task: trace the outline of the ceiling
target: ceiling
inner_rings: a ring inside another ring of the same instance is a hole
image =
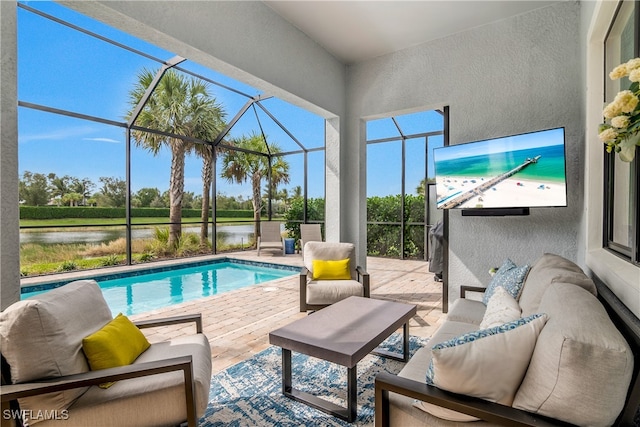
[[[558,1],[528,0],[477,1],[450,0],[444,1],[425,0],[421,1],[378,1],[368,0],[336,1],[280,1],[264,0],[265,4],[312,39],[345,64],[353,64],[493,22],[549,5]]]

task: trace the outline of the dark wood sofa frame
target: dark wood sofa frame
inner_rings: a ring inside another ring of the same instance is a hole
[[[193,379],[193,367],[192,356],[185,356],[95,371],[59,377],[36,382],[16,384],[11,384],[10,373],[10,367],[2,356],[2,386],[0,390],[3,414],[7,405],[16,414],[19,408],[17,399],[82,387],[97,385],[106,382],[118,381],[175,371],[182,371],[184,376],[184,385],[186,401],[187,425],[191,427],[196,427],[198,420],[196,415],[195,394]],[[202,333],[202,321],[201,314],[187,315],[133,322],[139,329],[194,322],[198,333]],[[16,425],[22,425],[21,420],[16,419]]]
[[[451,393],[426,384],[387,373],[380,373],[375,380],[375,427],[389,427],[389,392],[396,393],[470,415],[495,424],[507,426],[566,426],[570,424],[510,407],[467,396]],[[598,291],[598,297],[616,326],[628,342],[634,354],[634,370],[623,410],[616,421],[615,426],[640,427],[640,321],[615,295],[598,277],[593,277]],[[484,288],[461,287],[461,298],[468,291],[484,292]]]

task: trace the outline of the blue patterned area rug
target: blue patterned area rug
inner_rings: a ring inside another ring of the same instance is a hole
[[[239,363],[214,376],[211,381],[210,400],[206,413],[200,421],[201,426],[343,426],[361,426],[373,424],[374,418],[374,379],[377,373],[384,371],[397,374],[405,363],[369,354],[357,364],[358,386],[358,416],[355,422],[350,424],[325,413],[285,397],[282,393],[281,361],[281,348],[272,346],[249,359]],[[341,366],[294,352],[292,360],[292,375],[293,387],[319,396],[342,406],[346,406],[346,395],[347,369]],[[401,352],[401,334],[395,333],[380,346],[393,351]],[[411,336],[410,341],[410,350],[411,356],[429,340]]]

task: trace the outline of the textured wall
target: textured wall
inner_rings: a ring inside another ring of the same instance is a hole
[[[1,142],[0,147],[0,265],[0,310],[19,299],[19,246],[18,169],[17,118],[17,61],[16,38],[16,2],[4,2],[0,3],[0,99],[0,138]]]
[[[553,252],[574,260],[585,251],[579,235],[583,202],[583,173],[584,123],[582,111],[584,93],[582,73],[580,27],[580,5],[576,2],[563,2],[545,8],[438,40],[350,67],[348,74],[347,119],[349,143],[359,142],[358,150],[349,151],[353,157],[347,161],[365,163],[364,137],[359,121],[364,118],[425,108],[450,106],[450,140],[453,144],[561,126],[566,127],[568,192],[568,208],[532,209],[529,217],[462,217],[459,211],[451,211],[449,233],[449,271],[450,301],[458,297],[460,284],[485,284],[490,280],[487,270],[509,256],[517,263],[533,263],[543,252]],[[352,219],[354,227],[367,219],[361,211],[360,217]],[[359,188],[351,189],[356,194]]]

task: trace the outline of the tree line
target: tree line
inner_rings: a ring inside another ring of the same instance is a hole
[[[79,178],[67,175],[59,176],[54,173],[45,174],[25,171],[19,182],[19,190],[20,204],[24,206],[44,206],[48,205],[76,207],[83,206],[124,208],[126,203],[126,181],[115,177],[100,177],[98,185],[89,178]],[[161,192],[158,188],[144,187],[131,194],[131,207],[136,208],[169,208],[169,190]],[[217,210],[231,211],[236,210],[253,210],[252,200],[241,195],[227,195],[218,191],[216,198],[216,206]],[[290,190],[285,188],[273,193],[272,198],[276,213],[283,214],[291,204],[292,199],[302,197],[302,191],[301,186],[297,186]],[[202,196],[189,191],[184,193],[182,203],[183,209],[201,209]],[[268,189],[264,188],[262,206],[269,196]]]

